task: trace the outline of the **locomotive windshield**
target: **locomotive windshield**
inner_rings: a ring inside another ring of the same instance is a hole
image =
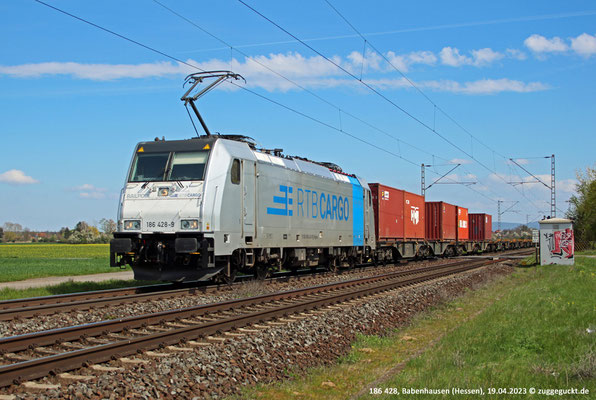
[[[205,168],[208,158],[208,151],[199,151],[197,152],[175,152],[153,153],[137,153],[133,165],[129,179],[130,182],[170,181],[185,180],[202,180],[204,176]]]

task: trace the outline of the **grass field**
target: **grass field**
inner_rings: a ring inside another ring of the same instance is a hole
[[[79,245],[63,244],[0,244],[0,282],[4,282],[51,276],[65,276],[80,275],[119,271],[119,269],[109,267],[109,244],[83,244]]]
[[[262,386],[244,391],[241,397],[265,399],[381,399],[405,397],[385,392],[394,388],[401,393],[402,388],[426,389],[471,389],[482,388],[484,395],[446,395],[407,394],[407,399],[456,398],[510,399],[533,398],[549,398],[553,396],[529,394],[529,389],[590,389],[590,395],[555,396],[561,398],[594,399],[596,395],[596,259],[582,257],[577,259],[574,267],[561,266],[527,267],[480,290],[467,293],[455,300],[417,317],[409,327],[395,331],[386,337],[360,337],[353,347],[353,351],[334,366],[312,370],[306,375],[281,384]],[[518,391],[522,394],[499,394],[498,390]],[[498,391],[494,394],[489,394],[490,387]]]

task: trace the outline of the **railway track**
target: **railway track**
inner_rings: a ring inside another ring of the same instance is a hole
[[[208,282],[192,282],[172,284],[163,284],[95,291],[30,298],[0,301],[0,321],[8,321],[18,318],[27,318],[63,312],[82,310],[99,307],[106,307],[144,301],[149,301],[191,295],[204,294],[217,291],[232,290],[240,284],[254,278],[247,276],[240,276],[237,281],[231,284],[208,284]],[[315,273],[320,273],[320,271],[302,270],[295,273],[280,273],[268,279],[267,282],[286,281],[311,276]]]
[[[0,321],[9,321],[18,318],[30,318],[43,315],[49,315],[61,312],[70,312],[147,301],[151,301],[176,297],[209,293],[224,290],[232,290],[253,277],[243,276],[232,284],[211,284],[200,282],[193,282],[174,284],[164,284],[85,292],[79,293],[0,301]],[[309,270],[301,270],[296,273],[279,273],[268,279],[267,282],[287,282],[293,279],[307,279],[317,274],[316,277],[325,276],[320,270],[315,271]],[[522,249],[498,254],[502,257],[520,254],[530,254],[534,250]],[[365,268],[372,265],[366,264],[358,267]]]
[[[274,319],[304,319],[317,308],[331,306],[390,290],[460,273],[502,261],[498,260],[463,260],[458,262],[358,279],[229,301],[118,319],[4,338],[0,340],[0,351],[2,355],[0,370],[0,386],[4,387],[27,380],[36,379],[52,374],[58,374],[81,367],[129,356],[137,353],[166,347],[172,350],[192,351],[192,347],[204,345],[206,340],[218,340],[210,335],[219,334],[238,335],[264,328],[263,324],[275,324]],[[175,347],[181,343],[191,347]]]

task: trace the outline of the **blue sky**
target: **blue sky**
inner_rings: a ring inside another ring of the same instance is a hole
[[[474,181],[475,185],[436,184],[427,193],[428,200],[441,200],[495,215],[499,198],[505,207],[520,202],[502,220],[524,222],[549,213],[549,191],[540,184],[510,185],[505,182],[533,180],[507,159],[511,157],[549,184],[550,159],[534,158],[556,154],[558,216],[566,209],[575,184],[575,171],[595,163],[596,89],[596,6],[591,1],[415,2],[374,1],[363,7],[361,1],[330,2],[366,39],[367,43],[323,0],[293,2],[245,1],[251,6],[359,79],[353,78],[237,1],[225,0],[215,3],[163,0],[83,2],[71,0],[47,0],[50,4],[202,69],[232,69],[246,78],[245,88],[311,117],[307,118],[228,83],[197,102],[212,132],[246,134],[266,148],[281,147],[287,154],[334,162],[372,182],[380,182],[415,192],[420,192],[420,163],[432,164],[427,173],[429,183],[461,163],[445,182]],[[196,135],[180,100],[184,76],[193,70],[187,66],[114,36],[32,1],[0,2],[0,34],[3,50],[0,56],[0,222],[17,222],[34,229],[57,229],[84,220],[92,222],[116,216],[118,197],[135,143],[159,136],[179,140]],[[225,45],[161,6],[170,8],[224,41]]]

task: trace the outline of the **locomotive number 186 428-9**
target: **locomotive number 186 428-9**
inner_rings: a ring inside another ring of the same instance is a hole
[[[171,227],[172,229],[175,225],[174,221],[169,222],[167,221],[147,221],[146,224],[147,228],[157,228],[155,227],[162,228],[166,228]]]

